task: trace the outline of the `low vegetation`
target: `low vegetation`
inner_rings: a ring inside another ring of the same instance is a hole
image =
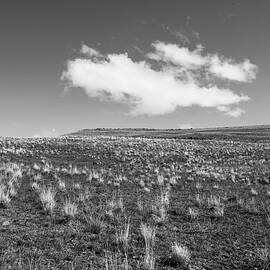
[[[178,139],[93,136],[91,137],[66,137],[47,139],[22,139],[0,138],[0,269],[79,269],[94,269],[119,270],[142,269],[146,270],[163,269],[217,270],[222,269],[270,269],[270,141],[233,140],[199,139]]]

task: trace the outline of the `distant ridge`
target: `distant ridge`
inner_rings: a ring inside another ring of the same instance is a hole
[[[270,125],[255,125],[251,126],[226,127],[208,128],[184,129],[163,129],[141,128],[106,128],[84,129],[71,133],[62,136],[80,136],[84,137],[95,136],[107,136],[130,137],[160,138],[169,138],[198,139],[214,139],[249,140],[253,141],[270,140]]]

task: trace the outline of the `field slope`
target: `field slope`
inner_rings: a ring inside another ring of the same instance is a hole
[[[211,128],[187,129],[150,129],[138,128],[134,129],[130,128],[118,129],[108,129],[104,128],[92,129],[85,129],[72,133],[65,135],[74,136],[118,136],[135,137],[158,138],[171,138],[194,139],[225,139],[258,141],[263,140],[270,140],[270,125],[261,125],[259,126],[254,126],[232,127]]]
[[[133,269],[152,270],[171,270],[175,269],[192,270],[265,270],[270,269],[270,154],[269,127],[249,128],[202,130],[84,130],[71,136],[63,136],[56,138],[34,138],[28,139],[0,138],[0,269],[67,270],[129,270]]]

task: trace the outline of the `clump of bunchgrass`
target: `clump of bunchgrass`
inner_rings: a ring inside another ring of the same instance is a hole
[[[264,248],[260,248],[256,250],[256,254],[258,258],[262,263],[263,268],[262,269],[264,270],[269,269],[270,263],[270,252],[269,248],[265,247]]]
[[[124,212],[124,203],[122,195],[114,193],[112,199],[107,202],[107,207],[106,214],[112,217],[114,214],[115,213]]]
[[[99,234],[105,226],[105,224],[102,217],[99,213],[92,213],[89,215],[84,215],[85,227],[85,229],[84,230],[92,234]]]
[[[66,185],[64,181],[60,179],[59,178],[58,185],[58,186],[61,191],[65,191],[66,189]]]
[[[176,185],[177,183],[176,177],[175,176],[171,176],[169,179],[169,183],[172,185]]]
[[[246,210],[250,213],[258,213],[259,211],[257,205],[257,201],[256,203],[255,197],[252,197],[252,198],[247,201],[246,200],[245,206],[244,206]]]
[[[17,192],[13,184],[11,183],[13,182],[9,182],[8,193],[9,193],[11,197],[15,197],[17,193]]]
[[[119,231],[116,235],[117,243],[124,247],[125,250],[127,250],[128,246],[129,239],[130,227],[130,217],[124,224],[124,228]]]
[[[161,174],[158,174],[157,179],[157,183],[159,186],[163,186],[165,181],[165,177]]]
[[[269,225],[270,225],[270,215],[269,213],[266,217],[266,220]]]
[[[151,188],[145,187],[144,186],[144,190],[146,193],[150,193],[151,190],[149,189]]]
[[[204,200],[203,196],[200,194],[196,194],[195,197],[195,203],[197,206],[201,206],[203,204]]]
[[[189,264],[191,256],[191,254],[188,248],[187,247],[175,242],[172,246],[172,258],[174,262],[183,267],[187,268]]]
[[[196,182],[195,186],[197,190],[203,189],[202,188],[202,183],[200,182]]]
[[[157,195],[154,202],[152,206],[152,210],[156,216],[155,217],[158,222],[164,222],[167,218],[167,212],[169,207],[170,201],[170,190],[167,186],[167,188],[162,188],[160,192],[161,193]]]
[[[33,178],[35,182],[40,182],[42,178],[42,175],[39,173],[37,173],[33,175]]]
[[[144,188],[145,187],[145,183],[143,179],[140,179],[139,184],[141,188]]]
[[[89,172],[88,180],[91,182],[93,180],[97,180],[102,176],[101,173],[98,172],[98,171],[94,169]]]
[[[33,182],[31,185],[31,188],[36,191],[39,191],[40,189],[40,187],[38,183],[37,182]]]
[[[257,190],[256,189],[252,187],[250,190],[250,194],[253,196],[257,196],[258,194]]]
[[[220,197],[215,195],[210,194],[212,195],[211,196],[207,198],[207,201],[208,207],[213,209],[214,211],[214,213],[213,213],[215,217],[223,217],[224,213],[224,205],[221,201]]]
[[[50,187],[42,187],[42,188],[39,195],[42,205],[44,210],[50,212],[50,214],[52,214],[54,209],[56,205],[55,197],[56,195],[56,190],[54,188]]]
[[[35,163],[34,162],[33,168],[34,170],[39,171],[41,169],[39,165]]]
[[[211,208],[216,207],[221,205],[221,202],[220,197],[216,196],[211,194],[210,197],[207,198],[207,203],[209,208]]]
[[[105,253],[105,270],[130,270],[131,268],[129,265],[128,261],[127,254],[125,254],[125,258],[123,259],[121,258],[121,254],[114,254],[106,252]]]
[[[224,206],[225,205],[221,204],[219,205],[218,205],[214,207],[214,215],[217,217],[223,217],[224,215]]]
[[[155,265],[154,248],[156,231],[154,227],[142,223],[140,227],[141,233],[143,235],[145,243],[145,251],[144,264],[147,269],[152,270],[154,269]]]
[[[71,201],[71,199],[69,198],[67,199],[66,199],[63,206],[63,210],[65,215],[70,218],[74,218],[77,215],[78,211],[78,204],[75,202]]]
[[[80,183],[75,183],[74,182],[73,187],[75,190],[80,190],[82,186],[81,185]]]
[[[143,213],[145,208],[145,206],[140,197],[139,199],[138,197],[137,202],[137,207],[140,213]]]
[[[245,206],[245,202],[243,198],[238,198],[237,200],[237,204],[242,208],[246,207]]]
[[[0,184],[0,205],[7,206],[9,204],[11,200],[10,195],[7,188],[2,184]]]
[[[194,220],[198,218],[199,214],[199,210],[198,209],[189,207],[188,209],[188,213],[191,219]]]

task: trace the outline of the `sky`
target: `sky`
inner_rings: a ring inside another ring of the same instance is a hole
[[[180,0],[164,0],[132,1],[126,0],[104,1],[100,0],[54,1],[27,0],[21,1],[5,0],[1,2],[0,17],[0,136],[28,137],[41,136],[55,136],[87,128],[121,128],[125,127],[168,128],[212,127],[269,124],[270,106],[269,80],[270,70],[270,2],[266,0]]]

